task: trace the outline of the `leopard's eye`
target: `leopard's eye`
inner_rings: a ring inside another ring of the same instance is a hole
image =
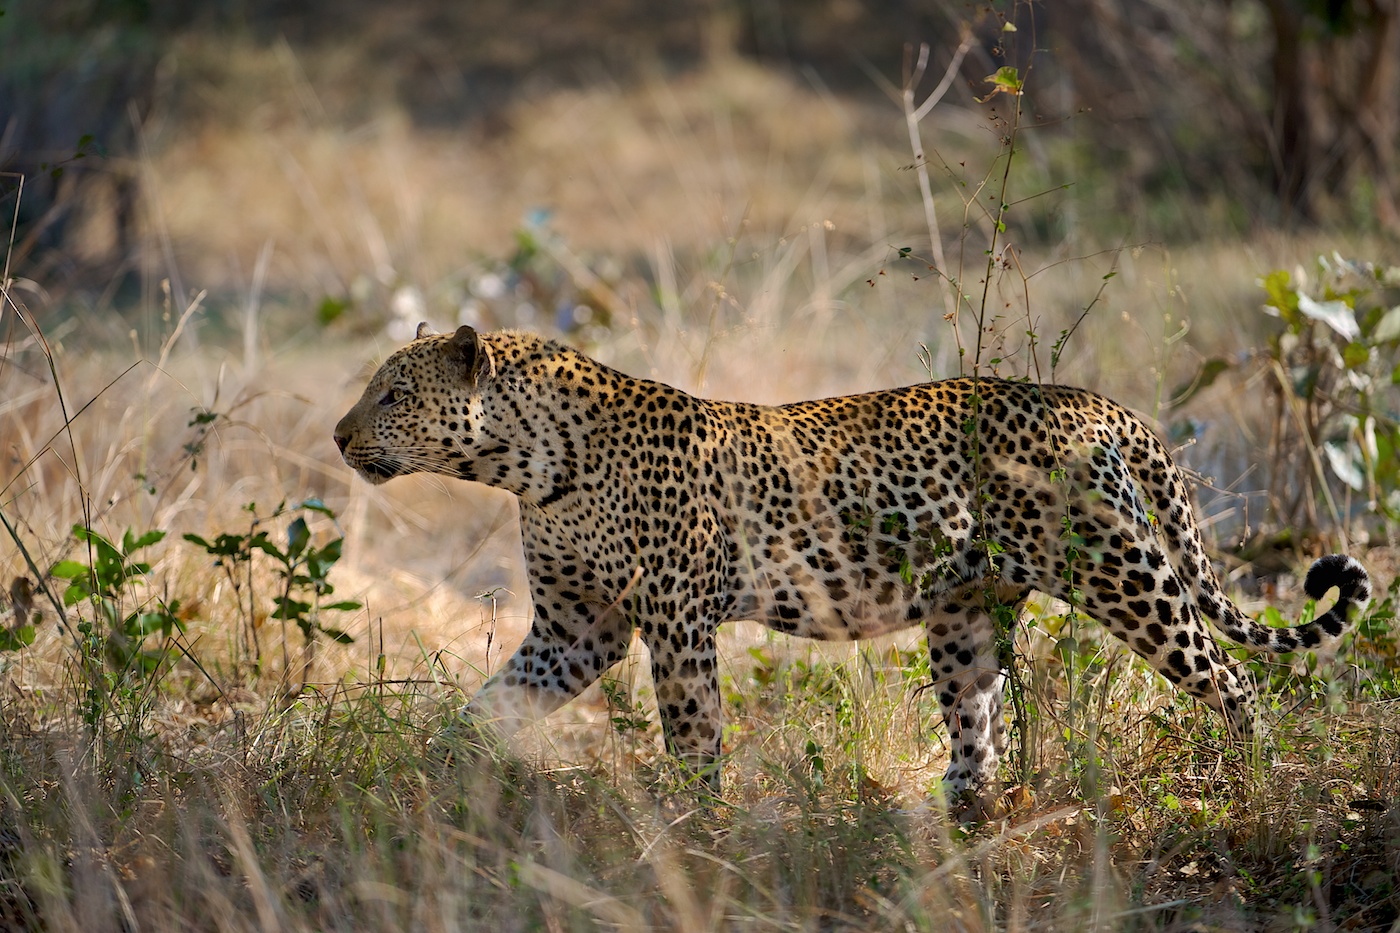
[[[397,387],[390,387],[381,398],[379,402],[380,406],[385,407],[389,407],[394,405],[403,399],[404,395]]]

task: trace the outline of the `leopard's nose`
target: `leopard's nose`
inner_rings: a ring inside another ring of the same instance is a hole
[[[343,434],[336,432],[333,436],[334,441],[339,451],[343,454],[349,442],[349,437]]]

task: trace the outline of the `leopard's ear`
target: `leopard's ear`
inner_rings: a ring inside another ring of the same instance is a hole
[[[446,352],[450,363],[461,370],[464,382],[476,382],[483,369],[489,367],[488,355],[483,347],[478,333],[469,325],[461,325],[446,344]]]
[[[425,321],[419,323],[416,328],[415,339],[420,339],[424,337],[432,335],[433,331],[429,323]]]

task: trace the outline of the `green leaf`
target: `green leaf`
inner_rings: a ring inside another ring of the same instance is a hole
[[[1356,369],[1365,365],[1370,360],[1370,348],[1364,343],[1357,341],[1352,341],[1343,349],[1343,361],[1346,368],[1351,369]]]
[[[1295,393],[1301,398],[1311,400],[1316,392],[1321,371],[1320,363],[1305,367],[1295,367],[1291,373]]]
[[[358,611],[363,605],[360,601],[350,600],[345,600],[327,604],[321,607],[324,610],[347,611]]]
[[[166,537],[166,532],[162,530],[151,530],[132,540],[128,530],[124,543],[124,552],[129,555],[135,550],[141,549],[157,543]]]
[[[71,580],[90,575],[90,569],[87,565],[71,560],[65,560],[57,563],[50,569],[50,575],[58,578]]]
[[[103,576],[102,570],[107,566],[121,567],[123,556],[114,544],[98,533],[83,528],[84,533],[76,536],[81,540],[89,545],[96,554],[96,563],[94,569],[99,571],[99,576]]]
[[[140,666],[142,674],[148,677],[152,675],[159,669],[160,665],[165,659],[165,654],[161,652],[149,651],[142,651],[133,656],[132,661]]]
[[[123,579],[122,569],[124,562],[124,557],[114,544],[99,533],[78,523],[73,529],[75,538],[89,545],[94,553],[95,559],[92,565],[92,574],[95,578],[99,590],[109,590],[120,585]]]
[[[91,542],[95,545],[98,542],[107,543],[110,548],[112,546],[101,534],[93,530],[82,524],[73,524],[72,531],[76,539],[85,543]]]
[[[1192,381],[1174,389],[1169,398],[1168,407],[1174,407],[1183,405],[1201,391],[1209,387],[1223,373],[1233,367],[1229,360],[1217,357],[1213,357],[1204,362]]]
[[[1283,317],[1286,322],[1291,324],[1295,321],[1298,308],[1298,292],[1292,287],[1290,274],[1284,269],[1272,271],[1257,282],[1265,290],[1268,300],[1266,307]]]
[[[305,549],[310,539],[310,533],[306,521],[302,518],[297,518],[288,526],[288,542],[286,554],[294,558],[300,555]]]
[[[169,613],[159,611],[134,614],[128,617],[123,626],[125,633],[133,638],[141,639],[158,632],[165,634],[178,627],[183,631],[183,626]]]
[[[332,518],[335,517],[333,510],[328,507],[319,498],[311,497],[302,501],[298,507],[320,513]]]
[[[1342,300],[1318,302],[1303,294],[1297,294],[1297,309],[1310,319],[1321,321],[1345,339],[1351,342],[1360,336],[1360,329],[1353,310]]]
[[[265,533],[260,532],[248,541],[249,548],[255,548],[264,552],[278,560],[290,564],[291,556],[285,553],[268,539]]]
[[[350,308],[350,300],[343,298],[326,295],[319,303],[316,314],[318,323],[323,326],[329,325],[343,315]]]
[[[1333,473],[1344,483],[1355,491],[1362,491],[1365,487],[1365,480],[1363,468],[1364,460],[1358,445],[1354,441],[1342,442],[1329,441],[1322,446]]]
[[[1002,66],[993,74],[983,80],[993,85],[992,94],[1001,93],[1008,93],[1014,95],[1019,95],[1023,88],[1023,82],[1019,77],[1018,69],[1013,66]]]
[[[1400,340],[1400,305],[1388,310],[1377,322],[1371,334],[1371,341],[1381,343]]]
[[[532,232],[524,228],[518,228],[513,232],[516,243],[516,252],[509,262],[512,269],[518,270],[528,263],[540,250],[536,239]]]
[[[312,610],[312,605],[303,601],[282,597],[277,600],[277,608],[272,614],[272,618],[299,620]]]
[[[329,565],[338,561],[342,557],[343,538],[336,538],[329,542],[322,548],[318,552],[319,559]]]
[[[23,625],[16,628],[0,628],[0,651],[17,651],[33,644],[36,637],[36,631],[34,625]]]
[[[339,644],[349,645],[354,643],[354,638],[347,633],[341,630],[324,626],[320,626],[320,631]]]
[[[212,543],[198,535],[188,534],[183,536],[185,540],[198,545],[208,552],[211,556],[237,558],[244,557],[246,542],[249,540],[247,536],[222,533]]]
[[[92,591],[87,582],[85,580],[75,582],[65,590],[63,598],[63,603],[65,607],[71,607],[86,599],[92,595]]]

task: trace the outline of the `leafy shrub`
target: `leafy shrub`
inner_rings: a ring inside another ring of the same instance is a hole
[[[296,624],[308,646],[300,679],[304,682],[314,657],[315,638],[321,634],[340,644],[353,643],[353,638],[342,630],[322,624],[323,613],[358,610],[363,604],[354,600],[329,600],[335,592],[328,575],[341,556],[344,537],[338,535],[322,546],[315,546],[305,516],[298,516],[288,524],[284,547],[274,542],[265,526],[268,522],[290,513],[301,511],[318,513],[334,520],[334,512],[318,499],[310,498],[290,507],[282,501],[268,517],[259,518],[254,502],[243,507],[252,517],[247,533],[220,533],[212,542],[194,533],[183,537],[215,558],[215,566],[223,569],[240,601],[240,609],[247,622],[253,649],[255,669],[261,671],[262,655],[258,634],[259,621],[252,569],[255,551],[269,557],[282,586],[273,597],[272,618]],[[285,636],[283,642],[284,669],[289,672]]]
[[[1358,508],[1384,523],[1400,519],[1400,340],[1400,267],[1351,261],[1336,255],[1319,258],[1317,275],[1276,269],[1258,281],[1267,298],[1262,312],[1279,319],[1283,325],[1262,350],[1238,360],[1208,359],[1194,383],[1178,393],[1175,403],[1180,405],[1226,372],[1246,376],[1265,369],[1272,400],[1266,486],[1277,523],[1300,531],[1345,530]]]
[[[73,527],[73,536],[88,549],[89,561],[63,560],[54,565],[50,572],[52,576],[70,581],[63,595],[63,606],[72,607],[87,603],[95,614],[90,618],[80,615],[76,629],[95,657],[102,657],[111,668],[122,674],[134,672],[149,674],[157,669],[165,656],[164,652],[147,650],[144,645],[150,636],[158,634],[167,638],[177,629],[183,631],[183,625],[177,616],[179,599],[168,603],[158,598],[132,603],[135,587],[144,582],[151,569],[149,562],[134,559],[135,554],[163,540],[167,533],[156,529],[137,536],[128,528],[118,544],[90,528],[80,524]]]

